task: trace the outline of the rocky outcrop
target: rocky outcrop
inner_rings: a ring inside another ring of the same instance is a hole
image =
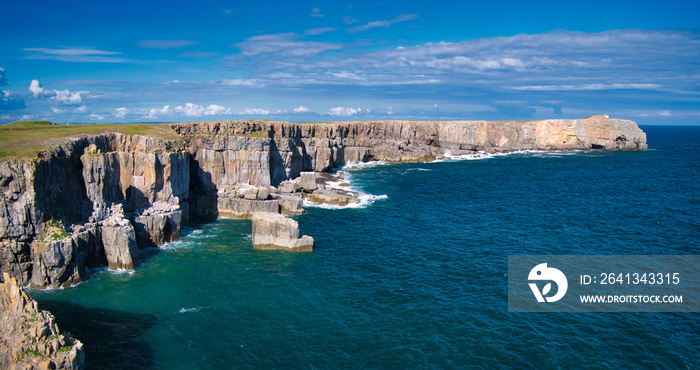
[[[84,369],[84,356],[82,343],[66,334],[62,334],[55,322],[54,316],[48,312],[39,310],[35,301],[30,298],[18,284],[16,280],[4,273],[0,288],[0,368],[5,369]]]
[[[350,195],[347,193],[341,193],[337,191],[328,189],[318,189],[309,194],[304,194],[304,198],[308,201],[312,203],[321,204],[332,205],[344,207],[353,204],[359,204],[360,200],[356,196]]]
[[[315,172],[301,172],[300,176],[298,181],[300,185],[302,190],[307,193],[311,193],[317,189],[316,176]]]
[[[276,213],[267,213],[261,212],[253,214],[252,221],[252,240],[254,248],[259,249],[278,249],[304,252],[313,250],[313,238],[306,235],[299,238],[299,230],[297,221]]]
[[[102,241],[108,265],[110,269],[121,269],[130,270],[137,266],[140,262],[136,240],[136,234],[133,226],[124,215],[121,204],[117,204],[112,207],[109,218],[103,222],[102,229]]]
[[[162,246],[166,243],[179,239],[180,233],[183,223],[183,212],[179,205],[162,202],[155,202],[153,206],[136,215],[132,223],[136,233],[137,245],[141,248],[150,248]]]

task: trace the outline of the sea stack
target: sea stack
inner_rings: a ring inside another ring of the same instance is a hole
[[[305,235],[299,238],[299,233],[298,222],[292,219],[276,213],[259,212],[254,214],[252,218],[252,238],[254,249],[277,249],[303,252],[312,251],[314,241],[312,237]]]

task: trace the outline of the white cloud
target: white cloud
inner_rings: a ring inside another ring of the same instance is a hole
[[[238,114],[242,115],[269,115],[271,112],[268,110],[257,108],[247,108]]]
[[[39,81],[35,79],[33,79],[30,84],[29,89],[29,90],[33,95],[34,97],[38,97],[44,94],[44,90],[40,85]]]
[[[222,106],[212,104],[207,107],[206,107],[204,111],[204,115],[214,115],[227,114],[231,114],[231,112],[230,108],[226,108]]]
[[[54,114],[58,114],[65,113],[66,111],[65,109],[61,109],[56,107],[50,107],[50,109]]]
[[[261,80],[255,79],[225,79],[221,81],[222,85],[231,86],[257,86],[264,87],[264,84],[259,81]]]
[[[7,80],[5,74],[5,69],[1,68],[0,69],[0,86],[3,86],[7,85]]]
[[[383,27],[388,27],[396,23],[408,21],[418,18],[417,14],[407,14],[405,15],[401,15],[392,20],[375,21],[367,23],[367,24],[349,29],[348,32],[355,33],[370,30],[368,29]]]
[[[89,109],[85,106],[79,106],[72,111],[75,113],[85,113],[89,112]]]
[[[155,118],[158,116],[168,115],[171,113],[169,105],[164,105],[163,107],[159,109],[157,108],[153,108],[149,110],[148,109],[148,114],[144,117],[147,118]]]
[[[299,113],[306,113],[311,112],[311,109],[307,108],[303,106],[300,106],[296,108],[295,107],[294,112]]]
[[[100,115],[96,114],[92,113],[94,114],[90,114],[89,117],[94,120],[102,121],[105,117],[104,115]]]
[[[62,90],[64,91],[54,90],[55,97],[54,95],[51,99],[54,99],[60,103],[65,104],[80,104],[82,101],[81,92],[72,92],[68,89]]]
[[[125,118],[126,114],[130,113],[128,112],[130,111],[126,108],[122,107],[120,108],[116,108],[115,111],[116,111],[115,116],[117,118]]]
[[[350,116],[358,114],[363,112],[363,111],[367,113],[370,111],[368,110],[363,110],[362,108],[340,107],[333,107],[335,108],[330,108],[328,114],[335,116]]]
[[[230,108],[226,108],[218,105],[212,104],[206,107],[197,104],[191,103],[186,103],[185,106],[178,106],[173,109],[174,112],[181,114],[185,116],[195,117],[205,115],[212,115],[231,114]]]
[[[187,40],[157,40],[150,39],[146,40],[142,40],[136,43],[138,46],[143,48],[158,49],[168,49],[177,48],[199,44],[199,41]]]
[[[202,115],[204,111],[204,107],[203,106],[191,103],[186,103],[184,107],[183,106],[179,106],[175,107],[173,111],[176,113],[179,113],[186,116],[200,116]]]

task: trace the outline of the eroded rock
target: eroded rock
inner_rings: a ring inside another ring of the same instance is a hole
[[[12,278],[4,272],[0,284],[0,368],[5,369],[84,369],[84,355],[82,343],[66,334],[60,332],[53,315],[47,311],[40,311],[35,301],[24,292],[15,279]]]
[[[260,212],[254,214],[252,218],[252,239],[254,248],[259,249],[278,249],[305,252],[303,251],[312,251],[313,247],[313,238],[309,236],[305,236],[299,237],[299,230],[297,221],[276,213],[266,213]]]

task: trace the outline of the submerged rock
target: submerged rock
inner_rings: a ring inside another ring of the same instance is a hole
[[[252,218],[252,238],[254,249],[278,249],[305,252],[303,251],[312,251],[313,247],[313,238],[305,235],[299,238],[299,230],[297,221],[279,214],[273,213],[264,213],[255,213]]]

